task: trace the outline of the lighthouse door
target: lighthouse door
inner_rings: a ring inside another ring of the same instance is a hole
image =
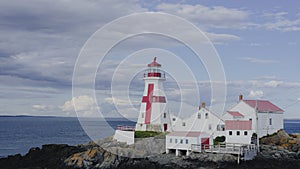
[[[164,131],[167,131],[168,127],[168,125],[166,124],[164,124]]]

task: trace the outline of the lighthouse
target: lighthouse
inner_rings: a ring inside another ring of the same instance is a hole
[[[163,83],[166,79],[165,76],[165,72],[161,68],[161,64],[156,62],[156,57],[154,57],[153,62],[149,63],[146,70],[144,74],[144,78],[145,84],[143,96],[141,100],[141,104],[140,111],[135,130],[140,131],[152,131],[161,132],[170,131],[170,118],[169,114],[165,110],[166,105],[167,101],[165,96],[163,87]]]

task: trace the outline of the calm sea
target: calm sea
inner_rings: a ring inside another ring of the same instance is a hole
[[[31,147],[40,147],[44,144],[66,144],[73,145],[86,143],[92,140],[89,137],[84,131],[81,126],[77,118],[73,117],[6,117],[0,116],[0,157],[4,157],[8,155],[11,155],[19,153],[22,154],[26,154]],[[117,125],[121,125],[134,126],[135,122],[124,119],[107,119],[107,122],[100,120],[87,119],[83,122],[88,126],[89,130],[95,131],[102,138],[113,135],[114,131],[111,128],[115,129]]]
[[[31,147],[40,147],[44,144],[68,144],[73,145],[85,143],[91,140],[81,127],[81,126],[77,118],[59,117],[0,117],[0,157],[4,157],[8,155],[11,155],[19,153],[24,154],[28,152]],[[117,125],[123,125],[134,126],[135,122],[124,119],[107,119],[108,124],[104,121],[94,120],[90,119],[85,121],[85,122],[92,131],[95,127],[95,132],[99,132],[101,137],[113,135],[113,130],[110,128],[116,128]],[[300,120],[284,120],[284,126],[285,130],[289,133],[300,133]]]

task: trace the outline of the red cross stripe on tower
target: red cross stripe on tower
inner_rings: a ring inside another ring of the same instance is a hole
[[[148,84],[148,91],[147,96],[143,96],[142,101],[142,103],[146,103],[146,111],[145,120],[145,124],[150,124],[151,120],[152,103],[158,102],[159,103],[166,103],[166,100],[164,96],[153,96],[153,94],[154,84]]]

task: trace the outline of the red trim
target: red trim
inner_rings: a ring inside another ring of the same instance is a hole
[[[161,77],[161,73],[148,73],[148,77]]]
[[[146,102],[146,113],[145,120],[145,124],[150,124],[151,118],[151,114],[152,106],[151,99],[148,98],[152,98],[153,94],[154,84],[148,84],[148,92],[146,97],[144,96],[142,100],[142,102]]]
[[[166,103],[166,100],[164,96],[153,96],[153,94],[154,84],[148,84],[148,91],[147,96],[143,96],[142,101],[144,103],[146,103],[146,111],[145,120],[145,124],[150,124],[151,119],[152,103]]]
[[[225,123],[225,130],[252,130],[252,122],[251,120],[247,121],[243,120],[226,120]]]
[[[246,103],[253,108],[257,108],[258,111],[263,112],[280,112],[280,113],[284,112],[283,110],[272,103],[270,101],[266,100],[242,100]]]
[[[233,116],[240,117],[244,117],[244,115],[236,111],[228,111],[229,114]]]
[[[161,67],[161,64],[157,63],[156,61],[156,57],[154,57],[154,59],[152,63],[148,64],[148,67]]]

